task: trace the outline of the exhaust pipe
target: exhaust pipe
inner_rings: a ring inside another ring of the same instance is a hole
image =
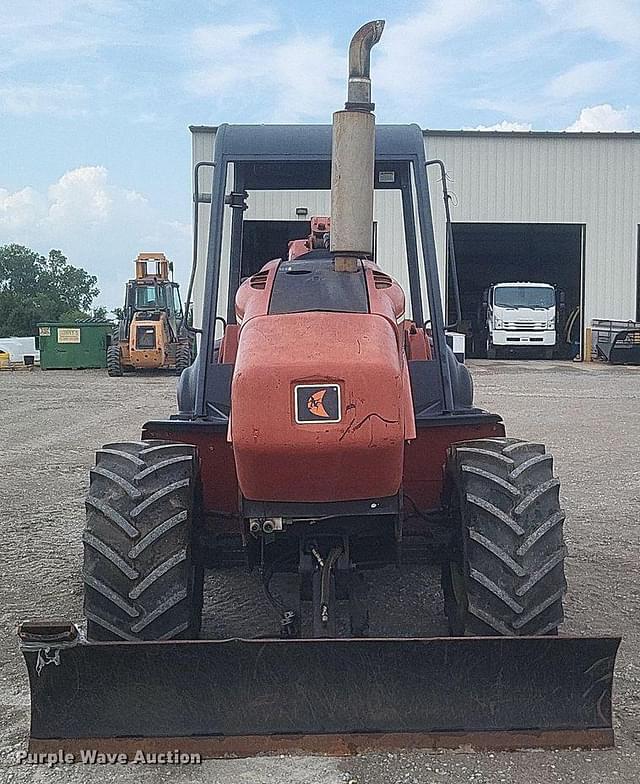
[[[333,116],[330,248],[335,257],[335,267],[337,271],[357,271],[357,258],[371,258],[373,249],[373,204],[375,149],[375,117],[373,113],[374,105],[371,101],[370,54],[372,47],[380,40],[384,26],[384,21],[378,20],[364,24],[353,36],[349,50],[349,65],[348,98],[343,111],[335,112]]]

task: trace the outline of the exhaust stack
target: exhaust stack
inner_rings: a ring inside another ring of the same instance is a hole
[[[367,22],[353,36],[349,50],[349,65],[348,98],[343,111],[334,112],[333,118],[330,250],[335,254],[335,268],[339,271],[357,271],[357,258],[371,258],[373,249],[373,210],[375,143],[375,117],[373,113],[374,105],[371,101],[370,56],[371,48],[380,40],[384,26],[384,20]]]

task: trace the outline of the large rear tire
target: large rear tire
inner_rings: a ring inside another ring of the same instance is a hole
[[[446,468],[445,499],[455,529],[448,560],[443,567],[442,584],[450,632],[456,635],[496,635],[515,636],[555,634],[563,619],[563,597],[566,591],[564,569],[565,547],[563,537],[564,514],[559,504],[559,481],[553,477],[553,459],[542,445],[511,438],[495,438],[460,443],[451,447]]]
[[[123,375],[123,372],[121,363],[120,348],[118,343],[111,343],[107,349],[107,371],[109,376],[114,377],[119,377]]]
[[[203,572],[194,555],[193,545],[198,502],[198,468],[196,451],[192,446],[161,441],[107,444],[97,454],[86,504],[87,524],[84,534],[84,611],[87,622],[87,637],[92,640],[155,640],[198,637],[201,621]]]
[[[191,348],[189,344],[185,343],[179,343],[176,347],[176,374],[179,375],[191,364]]]

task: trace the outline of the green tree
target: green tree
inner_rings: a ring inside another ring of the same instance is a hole
[[[57,320],[62,322],[75,321],[80,321],[92,319],[102,321],[109,321],[107,309],[103,306],[97,306],[99,307],[92,308],[90,312],[73,309],[64,312],[57,317]]]
[[[108,311],[106,307],[102,306],[99,306],[92,309],[92,315],[91,313],[93,319],[98,320],[106,321],[110,320],[108,317]]]
[[[86,320],[90,318],[90,314],[86,312],[75,309],[70,309],[72,310],[65,311],[58,316],[56,320],[63,322],[67,322],[82,321]]]
[[[84,270],[70,265],[61,251],[52,249],[46,258],[23,246],[12,244],[0,247],[0,336],[18,336],[35,335],[38,321],[58,321],[63,314],[72,312],[85,314],[90,310],[92,302],[99,293],[96,277],[89,274]]]

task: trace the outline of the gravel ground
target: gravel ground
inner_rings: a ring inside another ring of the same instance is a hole
[[[0,662],[0,782],[99,781],[107,775],[117,781],[241,783],[333,784],[350,781],[371,784],[442,782],[520,782],[530,784],[561,782],[636,784],[640,777],[640,606],[639,561],[640,468],[637,459],[640,436],[640,369],[570,363],[473,361],[477,403],[503,414],[509,434],[544,441],[555,455],[557,472],[563,482],[563,501],[567,511],[569,592],[564,632],[576,634],[622,633],[624,637],[616,668],[615,707],[616,749],[604,751],[524,752],[498,754],[458,752],[409,752],[344,758],[297,757],[205,762],[199,766],[72,766],[51,770],[42,766],[17,766],[15,752],[24,748],[28,723],[28,687],[15,636],[16,622],[32,615],[80,618],[82,597],[80,575],[84,495],[95,448],[104,442],[137,437],[144,420],[163,417],[173,410],[175,378],[157,376],[110,379],[101,371],[67,372],[0,373],[1,426],[0,493],[4,542],[0,554],[2,584]],[[396,605],[415,620],[417,634],[428,620],[430,634],[442,631],[437,588],[414,573],[401,578],[393,569],[385,577],[378,607],[392,617]],[[211,618],[211,610],[233,592],[233,581],[223,594],[210,576],[207,586],[205,633],[212,637],[235,631],[235,626]],[[239,629],[252,615],[260,598],[257,584],[244,581],[247,598],[238,616]]]

